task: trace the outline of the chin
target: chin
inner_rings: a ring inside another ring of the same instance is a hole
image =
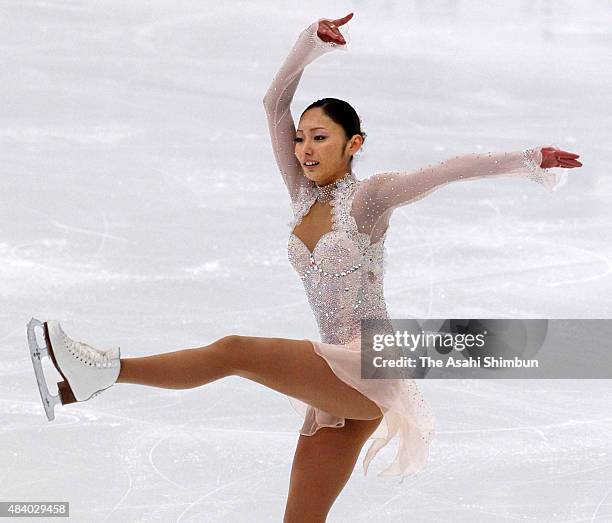
[[[309,172],[305,170],[303,170],[305,177],[312,181],[317,182],[321,180],[325,179],[325,177],[320,175],[321,174]]]
[[[305,177],[319,185],[325,185],[333,182],[334,166],[330,166],[326,165],[324,169],[315,169],[311,171],[302,167],[302,171]],[[346,171],[353,170],[350,166],[346,168]],[[330,180],[330,175],[332,177]]]

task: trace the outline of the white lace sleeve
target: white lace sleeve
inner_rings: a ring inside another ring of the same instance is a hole
[[[321,55],[336,49],[348,50],[346,45],[325,42],[318,37],[317,31],[320,20],[329,20],[322,18],[313,23],[300,34],[295,44],[273,80],[263,100],[275,158],[292,200],[296,199],[301,186],[310,182],[303,174],[301,166],[295,157],[294,150],[295,127],[290,109],[290,105],[305,67]]]
[[[415,171],[378,173],[362,182],[354,201],[352,212],[361,229],[366,231],[373,229],[377,221],[384,215],[387,219],[393,209],[421,199],[435,190],[453,181],[499,176],[521,176],[540,184],[551,192],[566,183],[565,175],[541,168],[542,156],[541,149],[547,145],[514,152],[473,154],[458,156],[439,163],[430,165]]]

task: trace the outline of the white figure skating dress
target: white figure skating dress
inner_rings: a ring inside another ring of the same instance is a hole
[[[320,330],[321,341],[311,341],[317,354],[324,358],[337,376],[375,402],[385,414],[363,461],[365,475],[372,458],[395,437],[399,437],[397,453],[393,462],[378,475],[388,476],[420,471],[427,462],[430,444],[434,436],[434,417],[413,379],[361,379],[360,322],[362,318],[388,318],[383,291],[383,270],[384,242],[392,212],[397,208],[417,200],[451,181],[489,176],[523,176],[553,190],[563,182],[566,175],[541,169],[541,146],[514,152],[474,154],[457,157],[416,171],[379,173],[360,181],[352,171],[332,185],[332,230],[321,236],[312,253],[293,231],[317,199],[318,192],[314,182],[305,177],[294,152],[295,128],[290,105],[305,66],[326,52],[347,47],[322,41],[317,35],[318,20],[303,31],[275,77],[264,99],[275,158],[291,198],[294,214],[288,246],[289,260],[301,279]],[[305,417],[300,434],[313,435],[320,427],[343,427],[345,420],[290,397],[291,404]]]

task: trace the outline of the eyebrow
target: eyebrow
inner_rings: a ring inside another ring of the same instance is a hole
[[[314,127],[309,130],[322,129],[328,130],[324,127]],[[297,132],[303,132],[303,130],[301,129],[297,129],[296,133]]]

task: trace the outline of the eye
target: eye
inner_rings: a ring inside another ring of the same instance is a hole
[[[292,140],[296,143],[299,143],[303,141],[304,140],[300,137],[296,137]],[[326,136],[321,135],[317,135],[316,134],[315,139],[321,138],[323,140],[324,138],[325,140]],[[317,140],[320,141],[322,141],[321,140]]]

